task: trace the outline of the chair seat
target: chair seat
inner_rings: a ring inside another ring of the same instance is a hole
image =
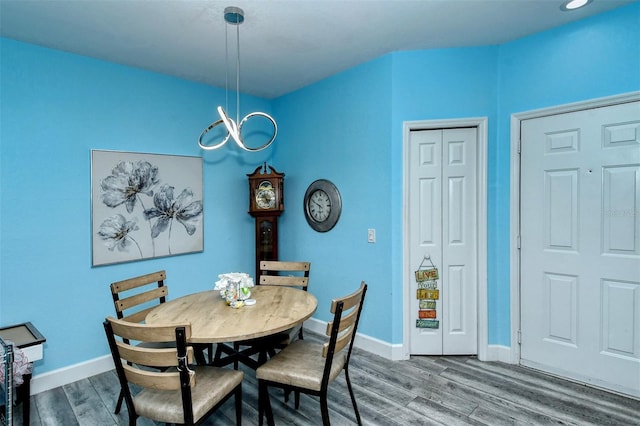
[[[304,340],[297,340],[286,347],[266,363],[256,370],[256,378],[317,391],[321,391],[322,378],[326,359],[322,357],[323,344]],[[343,352],[334,355],[328,382],[333,381],[340,373],[344,367],[347,355]]]
[[[196,384],[191,388],[192,396],[194,421],[200,419],[237,386],[243,379],[243,373],[239,371],[205,366],[191,366],[196,372]],[[172,391],[149,389],[144,389],[134,397],[135,410],[141,416],[167,423],[184,423],[181,389]],[[158,407],[164,407],[160,411]]]

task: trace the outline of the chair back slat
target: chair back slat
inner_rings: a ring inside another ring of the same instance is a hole
[[[300,287],[306,290],[308,286],[310,267],[310,262],[284,261],[261,261],[260,266],[261,274],[259,282],[262,285],[276,285],[283,286]]]
[[[310,272],[310,262],[288,261],[260,261],[260,270],[283,271],[297,271]]]
[[[306,277],[286,276],[266,275],[261,275],[260,280],[261,285],[283,286],[300,287],[307,288],[309,279]]]
[[[354,309],[344,315],[344,311],[338,326],[338,333],[341,335],[344,331],[348,329],[354,325],[357,319],[358,309]],[[330,337],[333,326],[334,321],[330,321],[327,325],[326,330],[326,335]]]
[[[125,375],[128,381],[134,384],[142,387],[163,390],[176,390],[181,388],[180,377],[180,373],[176,371],[170,372],[160,372],[143,370],[123,363],[123,367]]]
[[[147,342],[168,342],[175,341],[175,328],[184,326],[187,340],[191,337],[191,327],[189,323],[184,323],[162,324],[150,326],[145,324],[133,323],[111,317],[106,318],[111,324],[114,334],[125,339]]]
[[[355,292],[349,295],[332,301],[330,313],[335,313],[336,311],[337,303],[342,302],[343,304],[343,312],[348,310],[359,304],[363,296],[362,287],[361,283],[361,287]]]
[[[162,297],[166,297],[168,294],[168,288],[165,286],[163,286],[122,299],[115,302],[116,312],[122,312],[127,309],[137,306]]]
[[[119,352],[121,358],[131,363],[152,367],[159,367],[164,368],[169,367],[173,367],[178,365],[176,348],[152,348],[141,346],[128,344],[123,342],[116,342]],[[191,347],[187,347],[187,359],[191,364],[193,361],[193,351]]]
[[[352,333],[347,333],[338,337],[337,338],[335,344],[335,353],[339,353],[343,349],[349,344],[352,338]],[[323,345],[323,351],[322,355],[325,359],[328,356],[330,344],[328,342]]]
[[[111,289],[113,293],[119,293],[143,286],[149,284],[166,280],[166,271],[162,270],[148,274],[124,280],[112,283],[111,285]]]

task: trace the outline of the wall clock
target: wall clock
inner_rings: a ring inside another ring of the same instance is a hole
[[[315,230],[319,232],[326,232],[332,229],[336,224],[340,216],[342,207],[340,194],[336,186],[331,182],[324,179],[313,181],[307,189],[304,198],[304,211],[305,217],[309,225]]]

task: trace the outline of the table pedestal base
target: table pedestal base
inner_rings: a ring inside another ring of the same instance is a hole
[[[215,356],[212,364],[219,367],[228,365],[233,363],[235,369],[238,369],[238,363],[242,363],[250,368],[254,370],[266,362],[268,357],[275,355],[275,350],[272,345],[265,341],[263,345],[261,341],[254,345],[253,341],[251,346],[245,349],[240,349],[241,344],[237,342],[233,344],[233,347],[227,344],[217,344]],[[251,357],[257,354],[258,356],[257,361]],[[224,353],[225,357],[222,356]]]

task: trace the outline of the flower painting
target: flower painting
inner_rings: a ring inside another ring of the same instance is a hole
[[[202,157],[196,157],[93,150],[91,154],[92,202],[92,262],[94,266],[202,251],[203,247],[203,189]]]

